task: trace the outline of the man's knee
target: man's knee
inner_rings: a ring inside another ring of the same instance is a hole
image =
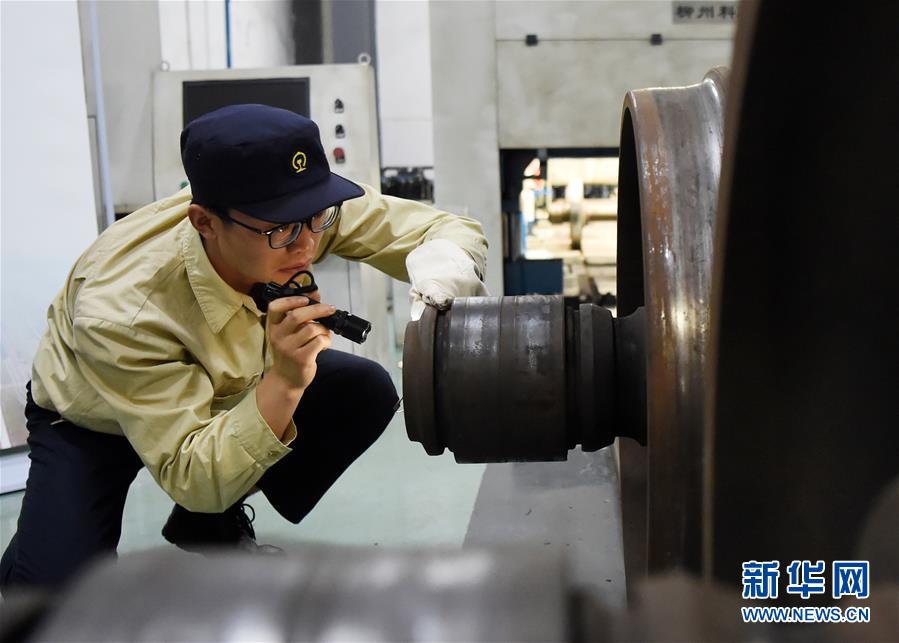
[[[369,404],[378,408],[393,410],[398,400],[398,395],[391,377],[384,367],[373,361],[366,360],[365,379],[362,390],[366,391]]]
[[[398,401],[397,391],[389,374],[380,364],[365,358],[355,357],[341,365],[339,385],[340,389],[338,394],[367,416],[380,417],[392,412]]]
[[[354,365],[353,374],[344,381],[348,389],[344,392],[355,416],[350,422],[355,425],[358,437],[367,444],[373,443],[383,432],[394,415],[399,400],[396,389],[389,374],[379,363],[366,359],[359,359]]]
[[[382,424],[381,429],[385,428],[395,412],[399,397],[389,373],[379,364],[366,359],[358,389],[360,396],[360,407],[365,414]]]

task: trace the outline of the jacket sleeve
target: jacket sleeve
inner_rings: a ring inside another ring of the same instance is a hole
[[[366,262],[400,281],[409,281],[405,263],[406,256],[419,245],[433,239],[446,239],[456,244],[468,253],[476,263],[482,279],[486,269],[487,241],[483,234],[481,224],[472,218],[451,214],[418,202],[384,195],[369,186],[362,185],[366,195],[344,203],[337,225],[325,231],[319,249],[316,262],[330,252],[347,259]]]
[[[297,435],[292,420],[281,442],[258,411],[254,386],[227,398],[216,397],[210,378],[202,366],[191,361],[177,339],[142,332],[130,327],[92,318],[76,318],[73,328],[75,357],[85,378],[111,410],[113,418],[160,486],[179,504],[192,511],[212,513],[222,512],[239,500],[250,490],[267,469],[290,451],[286,445]]]

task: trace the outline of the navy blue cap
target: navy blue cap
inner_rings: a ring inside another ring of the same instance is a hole
[[[224,107],[201,116],[189,123],[181,133],[182,162],[190,184],[194,200],[203,204],[233,208],[259,219],[275,223],[302,221],[337,203],[362,196],[364,192],[360,186],[331,172],[319,135],[319,130],[314,122],[291,111],[258,104],[243,104]]]

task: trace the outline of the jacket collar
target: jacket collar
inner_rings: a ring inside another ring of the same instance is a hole
[[[258,317],[262,315],[250,297],[238,292],[225,282],[216,271],[209,260],[199,232],[191,224],[188,218],[181,222],[182,229],[179,231],[180,251],[185,264],[188,279],[197,301],[213,333],[219,333],[241,307],[246,307]]]

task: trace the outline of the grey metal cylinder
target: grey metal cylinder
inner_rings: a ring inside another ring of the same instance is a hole
[[[500,298],[467,298],[456,301],[437,326],[435,344],[435,372],[436,380],[435,411],[444,428],[441,434],[447,447],[455,454],[457,461],[516,461],[564,459],[568,451],[567,420],[567,397],[564,301],[559,297],[536,296]]]
[[[643,442],[645,438],[645,358],[643,354],[645,326],[642,311],[625,319],[613,319],[609,311],[591,304],[568,308],[560,295],[495,298],[460,298],[446,312],[429,308],[420,320],[407,325],[403,378],[406,427],[410,439],[422,443],[428,453],[436,456],[448,448],[459,462],[545,461],[566,459],[568,451],[580,445],[587,451],[610,445],[616,435],[629,435]]]

